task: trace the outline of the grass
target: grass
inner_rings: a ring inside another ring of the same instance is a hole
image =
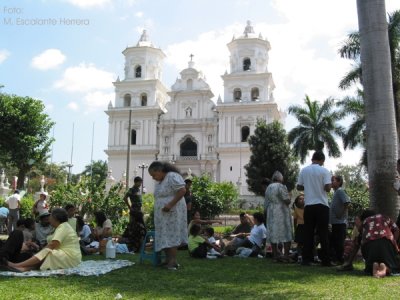
[[[296,264],[287,265],[274,263],[269,259],[247,258],[248,259],[228,257],[214,260],[199,260],[190,258],[186,251],[179,251],[180,262],[183,267],[177,271],[170,271],[153,267],[148,261],[143,264],[138,263],[139,255],[119,255],[118,258],[131,260],[137,263],[134,266],[117,270],[102,276],[90,277],[69,276],[50,278],[16,278],[0,277],[0,298],[4,300],[13,299],[35,300],[46,299],[114,299],[119,292],[124,299],[399,299],[400,295],[399,282],[400,277],[389,277],[382,279],[376,279],[363,275],[361,263],[356,266],[356,271],[345,273],[336,272],[335,268],[325,268],[317,266],[307,267],[302,267]],[[84,259],[102,259],[98,256],[89,256]]]

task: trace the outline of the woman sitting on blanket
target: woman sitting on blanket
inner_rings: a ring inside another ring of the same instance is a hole
[[[100,240],[105,239],[109,237],[112,237],[112,223],[110,219],[108,219],[103,211],[98,211],[94,213],[96,226],[93,232],[95,240],[102,241]]]
[[[57,208],[51,212],[50,221],[51,225],[55,228],[54,234],[49,236],[47,246],[29,259],[19,263],[13,263],[9,261],[7,265],[8,265],[9,270],[18,271],[29,271],[35,269],[45,270],[49,269],[51,270],[76,267],[81,261],[81,254],[78,237],[75,230],[68,224],[68,215],[65,209]]]

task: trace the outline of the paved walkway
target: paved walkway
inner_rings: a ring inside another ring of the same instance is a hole
[[[234,226],[239,224],[240,222],[240,220],[239,215],[218,215],[220,216],[215,219],[220,220],[224,223],[221,225],[226,226]]]

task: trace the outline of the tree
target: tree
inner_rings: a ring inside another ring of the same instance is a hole
[[[349,216],[353,218],[360,215],[361,212],[369,207],[369,199],[367,183],[367,175],[363,166],[359,165],[343,165],[339,164],[334,172],[335,175],[339,175],[343,177],[344,183],[344,188],[349,197],[351,201],[349,209]]]
[[[203,174],[202,176],[193,178],[192,189],[194,200],[192,204],[192,211],[199,211],[202,217],[207,218],[212,218],[217,215],[218,215],[224,211],[224,208],[227,209],[236,202],[239,195],[237,189],[233,184],[225,182],[217,183],[212,181],[209,175]]]
[[[360,37],[362,76],[366,114],[366,124],[368,159],[368,171],[370,186],[369,190],[371,206],[381,213],[393,218],[397,217],[397,192],[391,187],[396,174],[397,138],[395,120],[393,89],[391,73],[391,66],[385,7],[385,2],[381,0],[357,0],[357,6]]]
[[[361,164],[366,167],[367,167],[366,139],[365,109],[363,97],[363,92],[360,90],[358,90],[357,97],[346,97],[337,103],[340,108],[339,112],[343,118],[349,116],[353,116],[352,121],[348,128],[344,132],[342,136],[343,143],[345,151],[348,148],[353,149],[359,146],[364,149],[364,151],[361,160]]]
[[[398,140],[400,142],[400,9],[388,15],[387,27],[390,51],[392,84],[394,105]],[[362,78],[362,69],[360,59],[360,32],[351,32],[339,50],[339,53],[341,57],[354,60],[354,68],[348,72],[340,82],[339,87],[343,89],[346,89],[357,83],[364,85]]]
[[[97,161],[92,162],[92,164],[86,165],[84,171],[80,174],[82,175],[88,177],[86,178],[91,178],[91,184],[97,186],[104,185],[107,176],[108,166],[106,161],[99,160]]]
[[[271,178],[274,172],[278,170],[282,173],[289,190],[293,189],[296,181],[299,169],[298,165],[288,142],[286,132],[280,123],[276,121],[267,125],[265,120],[258,119],[254,133],[254,134],[249,137],[248,142],[250,146],[251,154],[250,159],[248,164],[244,166],[246,173],[249,190],[258,195],[263,195],[264,192],[261,186],[261,180],[264,178]]]
[[[306,106],[294,105],[289,107],[288,112],[296,117],[299,123],[299,125],[291,130],[288,135],[288,140],[293,146],[294,153],[299,156],[302,163],[304,162],[309,150],[323,150],[326,145],[328,151],[328,155],[334,157],[340,157],[341,153],[338,145],[335,139],[335,135],[342,136],[343,134],[343,128],[336,123],[343,117],[337,112],[331,110],[334,104],[334,100],[330,98],[326,99],[321,105],[316,101],[312,101],[306,94],[304,101]]]
[[[47,158],[53,139],[48,136],[49,131],[54,124],[51,120],[48,115],[44,113],[44,106],[41,101],[28,97],[22,97],[0,93],[0,137],[0,159],[2,163],[8,162],[12,165],[18,168],[18,180],[17,187],[22,189],[24,182],[25,176],[33,165],[44,162]]]

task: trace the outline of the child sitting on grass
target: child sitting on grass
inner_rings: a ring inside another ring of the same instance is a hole
[[[210,248],[208,251],[207,255],[215,256],[218,257],[222,257],[221,250],[222,245],[218,245],[216,240],[214,236],[214,229],[211,227],[206,227],[204,231],[209,243],[217,247],[217,251],[215,248]]]
[[[200,234],[201,228],[200,224],[193,224],[190,229],[190,233],[188,243],[188,247],[189,253],[192,257],[197,258],[206,258],[207,254],[208,248],[212,248],[216,250],[218,249],[218,246],[212,244],[207,240],[203,238]]]

